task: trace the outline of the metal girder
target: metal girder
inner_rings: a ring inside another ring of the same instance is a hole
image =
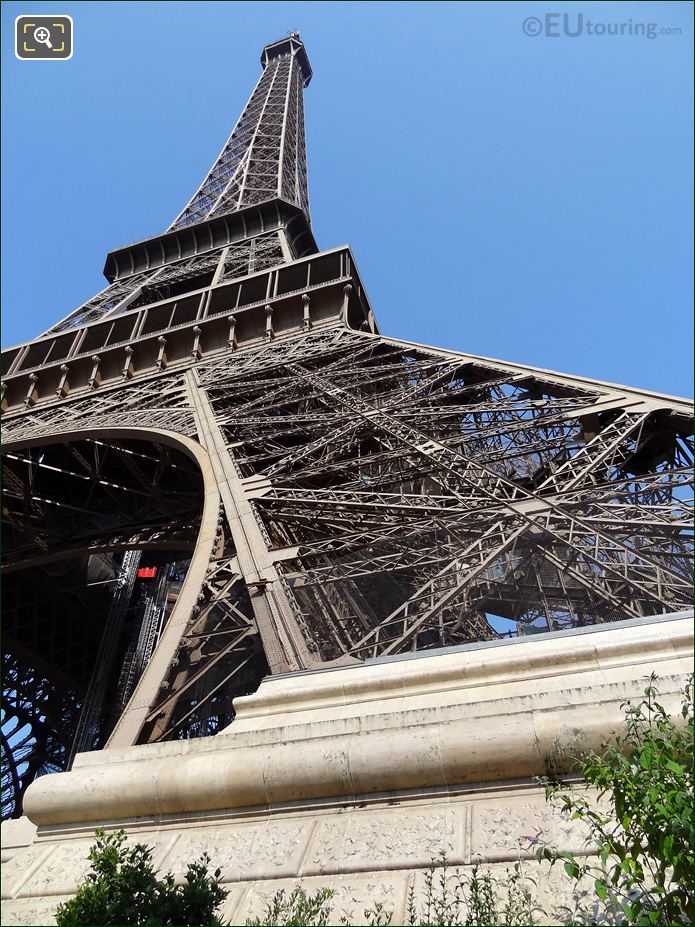
[[[268,663],[273,673],[306,668],[313,661],[308,650],[308,642],[300,627],[301,618],[292,606],[292,602],[268,552],[267,538],[255,512],[245,497],[233,456],[226,447],[222,434],[207,397],[200,389],[193,374],[188,381],[191,405],[195,408],[200,438],[210,455],[220,488],[240,568],[251,593],[251,601]]]
[[[251,690],[267,669],[247,588],[238,567],[236,557],[213,560],[179,644],[176,655],[162,678],[158,695],[144,722],[141,738],[144,742],[158,741],[174,736],[192,736],[213,732],[233,719],[232,697]]]
[[[203,705],[220,703],[227,684],[257,662],[261,642],[274,668],[302,667],[350,653],[359,657],[507,633],[512,623],[555,626],[676,608],[689,591],[691,452],[688,438],[670,426],[667,408],[660,411],[650,404],[603,409],[601,388],[564,388],[531,374],[501,375],[498,369],[424,349],[416,351],[370,335],[316,332],[211,362],[198,362],[185,387],[177,373],[94,397],[91,412],[85,399],[64,404],[57,431],[127,421],[132,407],[139,423],[195,435],[215,458],[219,485],[236,487],[226,504],[230,541],[253,626],[239,631],[207,631],[206,641],[226,645],[209,651],[199,667],[177,669],[145,724],[142,738],[181,736],[195,715],[206,730]],[[88,510],[97,487],[113,504],[125,494],[148,501],[133,520],[109,526],[111,543],[178,542],[190,549],[191,537],[158,535],[159,524],[143,519],[148,505],[161,513],[164,461],[159,453],[126,453],[121,443],[100,442],[72,452],[61,464],[61,490],[88,482],[89,494],[80,501],[81,530],[107,549]],[[26,530],[42,519],[47,497],[37,490],[45,464],[26,450],[14,453],[8,469],[8,513],[17,523],[22,511]],[[52,432],[51,416],[32,411],[9,422],[18,434]],[[264,563],[262,570],[238,555],[246,543]],[[661,437],[650,470],[647,450],[671,427],[669,443]],[[109,460],[119,465],[119,479],[103,470]]]
[[[3,572],[60,559],[68,559],[90,552],[136,548],[185,550],[194,547],[196,534],[195,519],[199,512],[200,493],[195,472],[185,457],[170,454],[160,446],[152,445],[153,453],[143,453],[139,442],[96,440],[85,438],[79,441],[53,443],[5,453],[3,506],[4,544]]]
[[[303,108],[303,88],[305,81],[300,60],[304,47],[297,37],[284,53],[264,62],[264,70],[240,118],[203,183],[173,223],[172,228],[185,227],[217,214],[232,211],[276,196],[298,205],[309,215]]]
[[[2,819],[21,816],[24,791],[36,776],[64,768],[77,721],[79,706],[78,695],[73,692],[61,692],[38,671],[22,662],[7,649],[3,648],[2,797]]]
[[[25,784],[42,770],[64,768],[74,750],[106,743],[115,747],[216,733],[234,718],[233,698],[254,691],[264,674],[667,612],[690,605],[692,589],[693,448],[690,405],[678,398],[380,336],[351,254],[346,247],[318,254],[309,225],[302,92],[312,74],[302,43],[294,34],[263,49],[263,71],[245,109],[207,177],[166,233],[110,253],[105,271],[112,284],[37,340],[9,351],[3,506],[7,630],[3,654],[8,722],[3,724],[3,814],[18,814]],[[118,583],[140,558],[157,582]]]

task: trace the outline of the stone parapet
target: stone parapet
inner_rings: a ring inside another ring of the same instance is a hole
[[[125,827],[133,839],[153,845],[158,866],[182,876],[186,864],[206,850],[231,891],[223,916],[241,924],[279,889],[300,880],[311,890],[326,885],[337,890],[336,907],[358,920],[373,901],[382,899],[394,910],[394,923],[402,923],[406,894],[433,858],[444,851],[452,865],[465,867],[480,861],[499,869],[532,852],[523,837],[540,834],[563,849],[590,854],[584,833],[549,809],[532,776],[569,771],[578,752],[598,746],[621,723],[624,699],[639,700],[651,671],[659,673],[661,702],[675,710],[692,655],[692,616],[681,614],[536,637],[266,679],[256,694],[237,700],[237,718],[227,730],[211,738],[81,754],[71,772],[39,778],[27,791],[26,810],[39,832],[28,846],[26,833],[5,851],[3,924],[49,923],[55,904],[72,893],[87,870],[86,854],[96,826]],[[542,891],[556,904],[563,885],[548,880]]]

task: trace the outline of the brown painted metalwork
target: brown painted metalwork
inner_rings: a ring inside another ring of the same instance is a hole
[[[236,127],[200,188],[165,234],[112,252],[105,265],[109,287],[39,338],[3,352],[5,592],[3,763],[3,814],[18,814],[27,782],[41,773],[65,767],[78,750],[212,734],[233,720],[235,696],[253,691],[264,675],[676,611],[689,605],[692,593],[692,438],[690,404],[677,398],[387,338],[381,335],[349,248],[318,253],[309,224],[302,95],[312,73],[302,42],[295,34],[263,49],[263,73]]]

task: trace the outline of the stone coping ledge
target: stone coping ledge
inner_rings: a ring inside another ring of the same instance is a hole
[[[549,688],[554,687],[550,680],[554,677],[595,668],[599,664],[642,661],[644,653],[652,653],[656,662],[692,647],[692,615],[691,611],[670,616],[633,620],[563,632],[556,632],[520,639],[486,642],[413,655],[417,659],[398,657],[317,671],[267,677],[254,695],[235,698],[236,719],[223,733],[238,734],[249,719],[267,718],[276,713],[290,714],[305,711],[307,707],[330,708],[373,701],[376,695],[381,700],[402,697],[422,691],[462,690],[475,687],[545,678]]]
[[[237,699],[238,718],[228,729],[215,737],[80,754],[72,771],[38,778],[27,791],[24,810],[33,822],[41,826],[230,810],[255,807],[270,809],[280,803],[354,799],[361,795],[399,793],[405,790],[451,788],[467,783],[505,781],[570,770],[578,753],[599,746],[622,722],[621,701],[640,698],[651,671],[659,672],[662,702],[670,709],[677,709],[683,678],[691,668],[693,632],[689,617],[671,621],[631,622],[594,634],[529,641],[527,646],[441,653],[417,660],[345,668],[332,673],[268,678],[255,695]]]
[[[695,613],[692,608],[674,612],[579,627],[487,641],[480,641],[427,650],[369,658],[362,662],[344,665],[335,665],[273,675],[273,679],[330,673],[347,669],[358,669],[363,666],[380,665],[395,662],[426,659],[451,653],[469,652],[477,650],[526,644],[560,638],[564,639],[575,636],[611,631],[624,627],[674,621],[694,617]]]

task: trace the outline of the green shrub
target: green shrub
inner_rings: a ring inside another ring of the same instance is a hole
[[[96,844],[90,849],[91,870],[73,898],[57,907],[56,924],[63,927],[118,925],[221,925],[215,911],[229,894],[218,884],[219,868],[212,877],[208,874],[209,857],[205,853],[199,860],[188,865],[184,884],[178,886],[170,873],[159,879],[152,863],[152,849],[142,844],[127,848],[125,832],[121,831],[108,835],[102,830],[96,830]]]
[[[411,890],[408,901],[407,924],[413,927],[456,925],[463,927],[513,927],[518,924],[530,927],[536,923],[535,916],[541,909],[535,904],[528,884],[536,884],[523,873],[519,862],[511,870],[507,869],[501,885],[489,871],[484,871],[476,864],[468,875],[457,869],[451,874],[445,857],[442,853],[439,863],[430,867],[425,874],[424,895],[418,901]]]
[[[588,826],[591,841],[598,845],[598,862],[580,860],[533,837],[538,859],[560,864],[581,898],[588,880],[593,880],[594,896],[561,913],[565,924],[682,925],[693,924],[695,878],[693,816],[693,678],[686,684],[680,719],[673,719],[658,702],[655,675],[638,706],[625,702],[625,728],[598,754],[591,752],[580,761],[581,785],[545,781],[547,800],[559,806],[563,814]],[[219,869],[210,877],[207,854],[188,866],[184,884],[177,886],[171,873],[158,880],[152,861],[152,849],[140,844],[128,849],[124,832],[107,835],[100,829],[89,855],[93,867],[75,897],[57,908],[57,925],[221,925],[216,912],[228,893],[219,886]],[[529,887],[536,884],[517,865],[501,879],[475,865],[468,874],[450,870],[444,855],[425,872],[423,893],[409,895],[407,923],[413,927],[534,925],[540,910]],[[251,927],[326,927],[331,924],[350,925],[346,916],[333,917],[333,889],[323,888],[311,896],[299,885],[290,893],[277,891],[259,919],[245,921]],[[390,925],[393,915],[384,898],[363,914],[371,927]],[[589,799],[587,789],[602,800],[600,805]]]
[[[693,681],[691,676],[685,687],[680,719],[673,719],[658,701],[657,677],[653,674],[639,704],[624,703],[625,717],[624,732],[615,735],[613,743],[604,745],[603,754],[589,753],[581,761],[582,787],[546,781],[546,799],[559,806],[568,819],[585,822],[599,853],[599,864],[578,861],[571,853],[559,853],[549,845],[538,845],[537,857],[563,863],[565,872],[573,881],[592,879],[596,899],[567,913],[573,924],[666,925],[692,924],[695,911],[693,885],[695,881],[693,811]],[[604,802],[598,807],[582,793],[591,788]]]
[[[312,927],[325,927],[331,923],[332,907],[329,903],[334,895],[333,890],[327,888],[318,890],[314,895],[307,895],[302,886],[296,886],[288,896],[284,890],[279,890],[267,904],[263,916],[256,919],[247,919],[245,924],[251,927],[304,927],[308,925]]]
[[[408,900],[407,924],[413,927],[456,925],[475,927],[534,925],[537,908],[534,904],[524,876],[518,863],[512,871],[508,870],[502,886],[498,885],[489,872],[483,872],[476,865],[469,876],[462,874],[458,869],[452,872],[443,853],[439,860],[431,865],[425,874],[423,893],[417,899],[412,891]],[[350,922],[346,916],[335,916],[331,902],[335,892],[328,887],[308,896],[302,886],[297,886],[289,895],[283,890],[278,891],[267,905],[261,918],[246,921],[247,927],[324,927],[333,923],[349,927]],[[386,927],[392,923],[393,912],[388,910],[384,901],[376,901],[371,908],[364,911],[365,922],[372,927]]]

